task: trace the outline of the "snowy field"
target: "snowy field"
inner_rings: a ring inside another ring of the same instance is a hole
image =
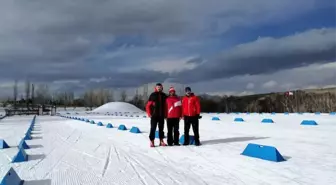
[[[25,185],[104,185],[114,184],[149,185],[201,184],[207,185],[244,184],[248,185],[259,184],[270,184],[275,185],[294,184],[309,185],[336,184],[336,116],[327,114],[316,115],[312,114],[292,114],[288,115],[280,114],[273,115],[269,114],[204,114],[200,122],[200,131],[202,146],[149,147],[149,119],[143,117],[145,113],[127,114],[121,116],[87,113],[84,108],[82,111],[59,111],[62,115],[79,117],[102,122],[105,126],[99,126],[82,121],[64,118],[57,116],[37,116],[36,124],[32,133],[33,139],[26,141],[30,148],[25,150],[28,155],[28,161],[19,163],[11,163],[11,159],[18,150],[17,145],[27,131],[33,116],[22,116],[8,117],[0,120],[0,139],[4,139],[11,147],[7,149],[0,149],[0,179],[11,166],[25,182]],[[240,155],[249,143],[275,146],[287,161],[277,163]],[[129,129],[133,126],[139,127],[142,133],[138,134],[118,130],[117,127],[122,123]],[[314,126],[300,126],[301,120],[314,120],[320,125]],[[262,118],[270,118],[274,120],[274,124],[261,123]],[[241,123],[232,121],[238,117],[242,118],[246,121]],[[106,123],[111,123],[115,128],[105,128]],[[221,121],[211,121],[213,116],[219,117]],[[183,122],[180,126],[180,133],[183,134]]]

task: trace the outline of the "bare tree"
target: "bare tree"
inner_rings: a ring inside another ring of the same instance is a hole
[[[34,84],[30,85],[32,86],[31,89],[32,92],[31,93],[32,104],[34,104],[35,100],[34,102],[35,98],[35,88]]]
[[[95,94],[94,90],[90,89],[91,90],[87,90],[84,94],[83,97],[86,108],[87,106],[91,111],[95,103]]]
[[[90,110],[92,110],[92,109],[95,104],[95,94],[94,90],[90,90],[89,93],[89,100]]]
[[[16,108],[17,102],[16,104],[18,93],[18,80],[15,80],[13,88],[13,96],[14,108]]]
[[[109,102],[113,102],[114,100],[114,93],[112,89],[108,89],[107,91],[106,89],[106,101]]]
[[[125,90],[122,90],[121,93],[120,98],[121,96],[121,101],[124,102],[126,102],[127,98],[127,94]]]
[[[97,101],[99,106],[104,104],[106,102],[105,98],[106,100],[106,89],[105,91],[102,87],[96,94],[97,94]]]
[[[62,93],[62,99],[61,97],[64,107],[64,109],[65,111],[68,105],[68,94],[66,91]]]
[[[30,96],[30,91],[31,85],[29,80],[27,78],[25,85],[25,96],[26,94],[25,99],[27,106],[28,108]]]
[[[148,84],[145,84],[143,87],[143,100],[144,102],[147,101],[148,95]]]
[[[39,84],[37,89],[36,92],[36,101],[41,104],[45,104],[50,102],[51,101],[51,97],[49,87],[47,84]]]

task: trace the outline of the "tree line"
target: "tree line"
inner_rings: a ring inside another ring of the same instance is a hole
[[[278,93],[260,94],[245,96],[227,96],[217,97],[217,99],[204,97],[200,97],[203,112],[270,112],[276,112],[280,113],[285,112],[336,112],[336,92],[309,92],[302,90],[293,91],[293,95],[289,96],[284,93]]]
[[[8,105],[12,105],[14,109],[20,107],[35,105],[54,105],[58,107],[62,107],[65,109],[68,107],[87,107],[90,111],[95,107],[101,106],[106,103],[115,101],[128,102],[133,104],[142,109],[144,105],[143,95],[139,95],[137,91],[133,98],[129,100],[127,94],[125,90],[120,91],[119,98],[117,99],[115,98],[113,89],[109,88],[89,89],[82,94],[75,98],[75,93],[72,91],[51,91],[48,84],[34,84],[27,80],[26,80],[24,89],[24,93],[19,96],[18,85],[18,81],[16,80],[13,86],[13,97],[8,97],[8,99],[2,103],[4,108],[8,106]]]
[[[307,91],[301,90],[293,91],[293,95],[288,95],[284,93],[280,93],[258,94],[246,96],[210,96],[205,94],[199,96],[201,105],[202,112],[336,112],[336,89],[332,89],[329,91]],[[10,104],[14,106],[14,108],[18,106],[41,105],[55,105],[58,107],[62,107],[65,109],[68,107],[86,107],[88,111],[109,102],[118,101],[130,103],[143,110],[144,110],[148,97],[148,86],[145,86],[143,93],[136,90],[134,96],[129,98],[125,90],[120,91],[117,99],[114,90],[110,88],[89,89],[76,98],[74,91],[52,92],[47,84],[37,84],[36,86],[28,80],[25,81],[25,92],[19,99],[18,94],[18,81],[15,81],[13,88],[13,97],[2,103],[4,107]]]

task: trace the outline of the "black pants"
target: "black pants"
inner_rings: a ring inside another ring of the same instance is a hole
[[[163,133],[164,127],[164,118],[156,117],[157,118],[152,117],[151,120],[151,126],[149,138],[151,141],[155,139],[155,134],[157,126],[158,126],[159,130],[159,138],[162,139],[164,138],[164,131]]]
[[[167,131],[168,129],[167,137],[167,141],[168,145],[177,144],[179,143],[179,124],[180,118],[168,118],[167,121]]]
[[[195,144],[200,143],[199,136],[199,120],[197,116],[184,116],[184,130],[185,140],[184,144],[189,144],[190,140],[189,131],[191,126],[192,126],[194,134],[195,140]]]

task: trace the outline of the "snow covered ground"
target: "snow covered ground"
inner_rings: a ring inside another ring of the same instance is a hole
[[[134,134],[127,131],[121,131],[116,128],[107,128],[84,122],[55,116],[37,116],[36,123],[33,133],[33,140],[27,140],[28,145],[32,148],[26,150],[30,160],[20,163],[11,163],[10,160],[18,150],[16,147],[28,128],[33,116],[23,116],[7,117],[0,121],[0,138],[5,139],[12,148],[0,150],[0,176],[12,166],[21,178],[29,185],[76,185],[141,184],[145,185],[182,184],[207,184],[211,185],[238,184],[270,184],[274,185],[293,184],[334,184],[336,180],[336,116],[324,114],[319,115],[309,114],[292,114],[288,115],[280,114],[275,115],[267,114],[204,114],[200,122],[200,130],[202,146],[182,146],[150,148],[148,139],[149,129],[149,120],[139,113],[139,117],[114,116],[101,114],[88,114],[84,111],[68,114],[65,110],[59,113],[68,116],[74,116],[102,122],[103,124],[112,123],[114,127],[124,124],[129,129],[133,126],[137,126],[143,132],[139,134]],[[248,157],[241,155],[248,143],[252,143],[275,146],[288,161],[278,163]],[[319,126],[300,126],[301,120],[316,120]],[[270,118],[274,120],[275,124],[261,124],[262,118]],[[240,123],[232,121],[237,117],[243,118],[246,122]],[[222,121],[211,121],[212,116],[218,116]],[[183,132],[183,124],[181,121],[180,128],[181,135]]]

